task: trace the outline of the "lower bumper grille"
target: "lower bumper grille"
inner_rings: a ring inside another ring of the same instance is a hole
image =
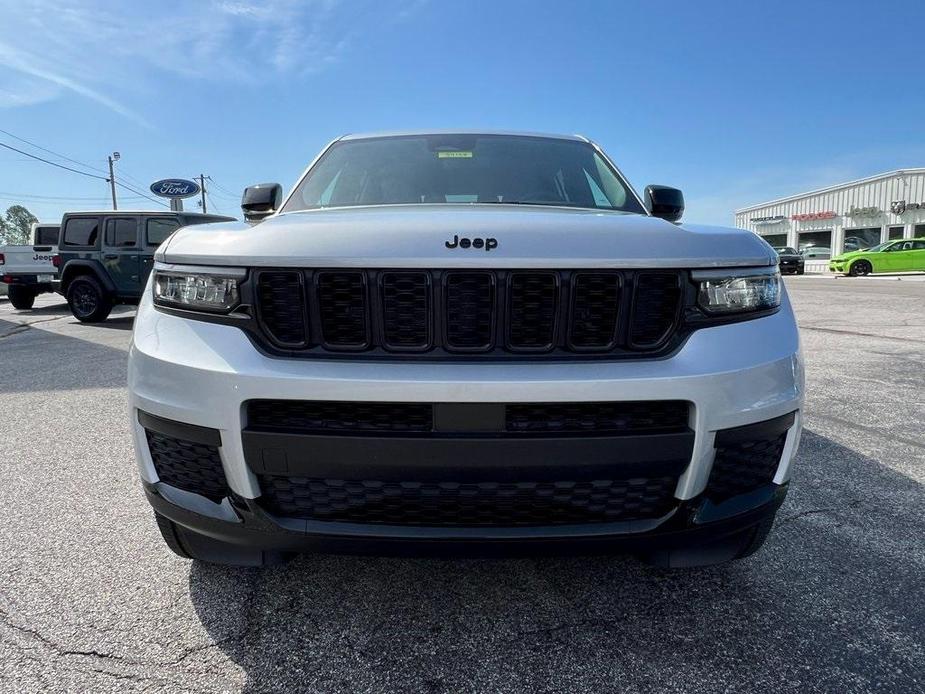
[[[408,482],[361,480],[342,480],[261,475],[260,481],[263,492],[262,506],[275,515],[304,519],[372,524],[444,527],[494,527],[539,526],[598,523],[659,518],[668,513],[677,503],[673,496],[678,477],[670,476],[616,480],[517,482]]]
[[[217,447],[176,438],[149,429],[145,429],[151,458],[160,481],[177,488],[202,495],[213,500],[220,500],[230,493]]]
[[[690,403],[681,400],[569,403],[478,403],[472,404],[347,402],[343,401],[252,400],[246,403],[248,429],[302,433],[369,433],[402,435],[408,433],[451,433],[460,431],[528,435],[579,433],[590,435],[632,435],[687,431]],[[465,420],[474,420],[480,423],[473,425]]]
[[[719,502],[737,495],[746,493],[772,482],[781,461],[788,431],[796,419],[792,413],[782,417],[752,425],[719,431],[716,435],[714,462],[705,494],[714,501]]]

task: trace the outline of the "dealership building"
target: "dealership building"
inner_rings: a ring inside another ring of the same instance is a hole
[[[887,240],[906,238],[925,237],[925,168],[892,171],[870,177],[742,208],[735,212],[735,225],[758,234],[774,247],[790,246],[801,250],[815,248],[814,256],[819,258],[873,246]]]

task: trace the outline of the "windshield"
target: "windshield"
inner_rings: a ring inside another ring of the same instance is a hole
[[[867,252],[878,252],[882,251],[895,242],[890,241],[889,242],[885,242],[877,245],[870,248],[866,249]],[[858,249],[861,250],[866,250],[864,249]]]
[[[564,206],[646,213],[627,185],[590,144],[582,141],[540,137],[491,135],[423,135],[419,136],[399,136],[341,141],[332,145],[301,182],[281,212],[342,206],[435,203],[452,204],[518,204]]]
[[[778,254],[786,254],[795,255],[798,253],[793,248],[787,247],[779,247],[774,249]]]

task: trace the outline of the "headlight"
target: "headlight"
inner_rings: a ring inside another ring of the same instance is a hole
[[[714,314],[726,314],[755,311],[779,307],[781,298],[781,283],[779,271],[775,268],[753,270],[701,271],[693,272],[693,278],[699,282],[698,303],[703,310]]]
[[[214,313],[227,313],[237,305],[240,297],[239,286],[246,273],[243,269],[191,267],[162,265],[155,267],[153,283],[154,303],[161,306]]]

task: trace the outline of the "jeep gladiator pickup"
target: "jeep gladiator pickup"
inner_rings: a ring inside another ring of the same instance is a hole
[[[262,184],[246,189],[241,205],[248,222],[181,228],[159,250],[136,316],[129,361],[130,418],[141,481],[166,544],[182,557],[227,564],[265,565],[304,551],[370,553],[449,551],[503,553],[599,550],[634,553],[657,565],[681,568],[744,558],[763,544],[787,490],[801,429],[803,366],[796,324],[771,246],[746,230],[679,224],[684,199],[677,189],[649,185],[642,200],[598,146],[583,137],[470,132],[345,136],[327,146],[284,199],[279,184]]]
[[[0,246],[0,282],[7,290],[10,302],[18,311],[31,309],[37,296],[44,293],[53,291],[53,282],[58,272],[55,262],[60,224],[33,223],[31,231],[32,244]]]

